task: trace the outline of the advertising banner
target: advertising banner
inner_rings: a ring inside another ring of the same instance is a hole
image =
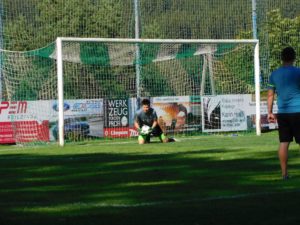
[[[249,104],[251,101],[251,95],[219,95],[217,96],[212,96],[202,97],[202,123],[203,131],[206,132],[229,131],[236,131],[247,130],[247,111]]]
[[[104,119],[105,117],[104,126],[104,136],[107,137],[129,137],[130,135],[129,122],[129,104],[128,99],[107,99],[109,100],[105,100],[104,115],[105,113]]]
[[[64,103],[64,116],[67,117],[71,116],[72,117],[88,115],[98,115],[103,116],[104,112],[103,111],[103,99],[78,99],[76,100],[65,100]],[[56,117],[58,114],[58,102],[56,101],[52,101],[52,112]]]
[[[11,144],[17,142],[24,142],[41,141],[48,142],[49,140],[49,121],[45,120],[40,124],[36,121],[17,121],[13,123],[11,122],[1,122],[0,125],[0,143]]]
[[[104,117],[103,103],[103,99],[78,99],[74,100],[64,100],[64,133],[66,137],[71,136],[73,132],[83,137],[103,137]],[[58,140],[58,101],[52,101],[50,125],[50,140]]]
[[[261,113],[261,130],[264,131],[276,129],[278,128],[278,124],[277,122],[273,123],[269,123],[267,117],[268,116],[267,101],[261,101],[260,107]],[[256,126],[256,122],[255,124],[256,119],[255,110],[255,102],[251,101],[250,103],[249,101],[249,105],[247,109],[248,117],[249,115],[250,119],[251,125],[250,123],[251,128],[255,128]],[[276,114],[277,114],[278,110],[277,101],[274,101],[273,104],[273,113]]]
[[[0,143],[8,143],[36,141],[45,141],[56,140],[58,136],[58,105],[56,100],[43,100],[41,101],[12,101],[14,102],[2,101],[0,104]],[[81,132],[83,136],[99,137],[104,137],[103,131],[104,123],[103,99],[80,99],[78,100],[65,100],[64,105],[65,135],[75,130]]]
[[[196,96],[177,96],[155,97],[151,98],[151,106],[157,111],[159,126],[167,133],[190,132],[196,131],[211,132],[241,131],[255,128],[255,103],[251,94],[246,94],[242,95]],[[64,132],[66,136],[70,133],[79,131],[82,136],[89,137],[102,137],[119,138],[137,136],[138,134],[134,127],[134,116],[138,108],[139,102],[135,97],[128,99],[111,99],[107,100],[99,99],[87,99],[65,100],[64,105]],[[39,101],[4,101],[0,102],[0,143],[8,143],[36,141],[48,141],[57,140],[58,136],[58,105],[56,100],[41,100]],[[261,101],[261,126],[262,130],[278,129],[277,123],[268,123],[267,118],[267,101]],[[277,105],[275,100],[273,108],[275,115],[277,111]]]
[[[159,124],[164,131],[164,132],[169,133],[199,130],[201,127],[201,119],[200,121],[201,115],[200,113],[201,109],[201,105],[200,98],[193,97],[189,96],[171,96],[167,97],[156,97],[152,98],[152,107],[156,110]]]
[[[11,143],[19,142],[42,141],[49,141],[49,113],[51,110],[51,106],[50,102],[44,101],[2,101],[0,104],[0,143],[4,144]]]
[[[122,138],[133,137],[138,136],[138,133],[136,129],[128,127],[116,127],[114,128],[105,128],[104,135],[105,137],[114,138]]]

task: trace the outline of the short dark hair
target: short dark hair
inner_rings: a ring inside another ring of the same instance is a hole
[[[150,100],[148,99],[143,99],[141,103],[142,105],[146,105],[150,106]]]
[[[283,49],[281,53],[281,60],[284,62],[291,62],[295,61],[296,57],[296,53],[294,49],[291,47],[287,47]]]

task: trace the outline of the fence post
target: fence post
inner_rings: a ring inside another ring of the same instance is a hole
[[[136,56],[135,64],[136,72],[136,95],[137,99],[139,98],[141,94],[140,85],[140,50],[139,43],[137,43],[135,44]],[[139,0],[134,0],[134,4],[135,20],[135,39],[139,39],[140,37],[140,15],[139,4]]]

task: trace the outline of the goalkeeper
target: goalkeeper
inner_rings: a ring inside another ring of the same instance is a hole
[[[166,137],[158,123],[156,111],[152,108],[150,106],[150,100],[146,99],[143,99],[141,103],[142,105],[141,109],[136,112],[134,124],[135,128],[138,130],[139,134],[138,139],[138,143],[141,144],[150,143],[150,137],[151,135],[159,137],[160,141],[164,143],[176,141],[172,138],[168,138]],[[150,127],[147,133],[142,133],[142,127],[145,125]]]

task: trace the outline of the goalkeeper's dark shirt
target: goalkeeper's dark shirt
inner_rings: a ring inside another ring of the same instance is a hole
[[[142,108],[141,109],[137,111],[135,117],[135,121],[138,123],[140,127],[144,125],[150,126],[151,127],[153,125],[154,121],[157,121],[157,116],[156,111],[152,108],[151,107],[147,113],[144,112]]]

